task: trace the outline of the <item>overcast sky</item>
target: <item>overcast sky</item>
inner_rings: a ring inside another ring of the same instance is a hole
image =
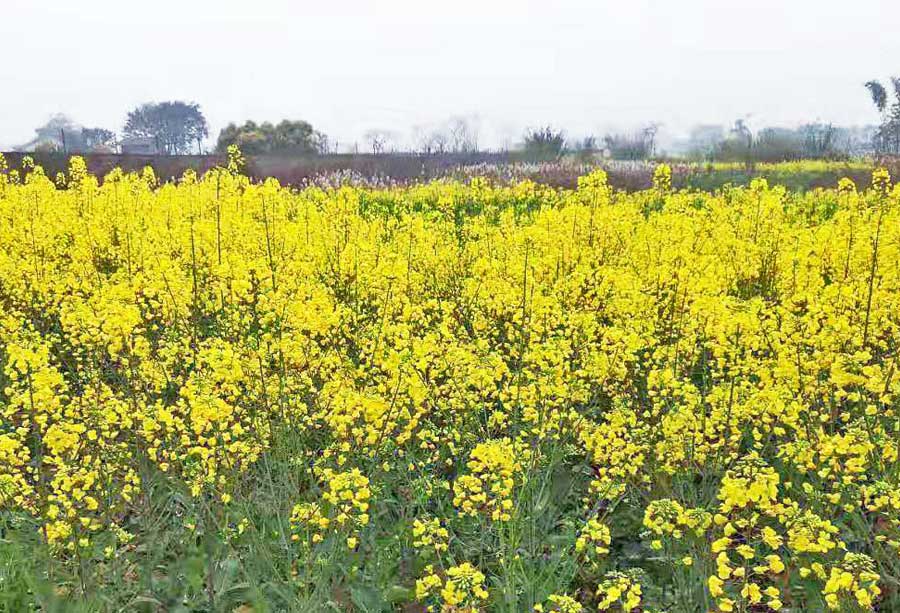
[[[900,72],[900,3],[895,0],[756,0],[747,3],[718,0],[447,0],[319,0],[311,3],[301,0],[2,0],[0,8],[0,145],[23,143],[53,113],[64,112],[81,124],[121,129],[127,111],[140,102],[179,99],[199,102],[215,135],[228,121],[306,119],[346,147],[372,128],[393,130],[407,139],[416,126],[428,127],[459,114],[479,122],[482,144],[497,146],[517,139],[523,128],[550,123],[575,136],[659,121],[671,136],[697,123],[729,123],[748,115],[751,126],[786,125],[817,119],[844,124],[874,123],[878,118],[861,83]]]

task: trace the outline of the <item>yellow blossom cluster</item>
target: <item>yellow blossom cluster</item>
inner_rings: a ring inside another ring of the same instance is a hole
[[[243,176],[239,150],[220,168],[162,182],[151,169],[93,177],[78,157],[55,182],[30,158],[12,170],[0,157],[0,523],[4,542],[46,547],[55,568],[82,574],[81,591],[102,591],[110,574],[151,573],[134,585],[156,585],[158,572],[145,558],[160,514],[202,524],[206,547],[217,533],[260,539],[254,546],[227,551],[228,560],[264,555],[289,589],[333,589],[322,600],[369,592],[335,586],[342,581],[385,582],[373,600],[418,601],[437,611],[536,610],[895,610],[900,604],[900,192],[883,169],[865,187],[844,179],[835,188],[793,192],[763,179],[714,191],[672,190],[671,168],[659,166],[652,189],[625,194],[611,189],[601,169],[580,178],[576,189],[555,189],[528,181],[506,186],[482,178],[382,188],[292,188]],[[188,549],[196,542],[179,534],[165,541]]]
[[[301,534],[305,533],[312,544],[322,542],[329,531],[345,535],[347,545],[351,550],[357,546],[359,530],[369,524],[369,508],[371,493],[369,487],[369,479],[362,474],[359,469],[342,472],[325,469],[322,479],[324,484],[320,502],[298,504],[292,509],[291,524],[294,531],[292,537],[296,542],[301,540]]]
[[[447,568],[445,580],[434,572],[434,568],[430,566],[425,569],[426,575],[416,582],[416,599],[426,605],[429,611],[436,611],[460,613],[473,613],[480,610],[483,603],[488,597],[488,593],[484,587],[485,575],[470,563],[466,562]]]
[[[462,515],[485,514],[495,521],[510,521],[513,509],[513,491],[517,474],[521,469],[516,456],[516,450],[509,440],[501,439],[478,444],[472,451],[466,465],[468,473],[457,478],[454,502]]]
[[[615,610],[620,610],[624,612],[639,610],[642,600],[642,587],[631,572],[612,572],[607,574],[597,588],[597,596],[599,600],[597,606],[600,611]]]
[[[580,531],[575,542],[575,551],[584,555],[589,559],[604,556],[609,553],[609,546],[611,542],[611,534],[609,528],[596,518],[590,518]]]
[[[583,613],[584,607],[573,597],[563,594],[552,594],[547,597],[546,605],[539,603],[534,606],[535,613]]]
[[[432,551],[438,555],[448,550],[449,531],[442,526],[438,518],[424,519],[415,519],[413,523],[412,534],[414,539],[413,546],[422,551]]]

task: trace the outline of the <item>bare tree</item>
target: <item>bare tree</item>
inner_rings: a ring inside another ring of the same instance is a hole
[[[419,152],[426,155],[437,154],[443,154],[447,149],[449,138],[441,128],[431,129],[421,126],[416,126],[413,131],[413,140],[415,149]]]
[[[653,122],[646,126],[643,131],[644,140],[647,146],[648,157],[652,157],[655,153],[656,145],[656,137],[660,127],[660,123]]]
[[[650,158],[654,155],[659,124],[651,123],[644,128],[631,134],[624,133],[610,134],[604,137],[604,145],[614,159],[627,160],[642,160]]]
[[[383,153],[388,145],[391,141],[391,133],[385,130],[375,129],[366,132],[365,137],[371,148],[373,155],[379,155]]]
[[[803,156],[809,158],[826,158],[833,157],[838,153],[837,146],[837,129],[830,123],[815,122],[802,125],[797,131],[803,143]]]
[[[455,117],[450,120],[449,127],[450,140],[452,145],[452,150],[457,153],[464,153],[477,150],[477,132],[465,117]]]
[[[448,149],[448,145],[450,142],[450,138],[442,129],[437,129],[431,133],[431,140],[434,152],[443,155]]]
[[[412,140],[414,150],[424,155],[428,155],[432,153],[433,144],[431,140],[431,135],[426,129],[419,125],[412,127]]]

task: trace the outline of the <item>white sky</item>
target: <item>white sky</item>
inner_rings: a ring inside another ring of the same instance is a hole
[[[478,120],[481,144],[494,146],[517,140],[523,128],[550,123],[575,136],[659,121],[670,135],[683,132],[696,123],[727,123],[749,114],[751,126],[792,125],[814,118],[843,124],[872,123],[878,120],[862,82],[900,73],[900,0],[755,0],[751,3],[722,0],[378,0],[331,0],[315,2],[275,0],[0,0],[0,145],[23,143],[53,113],[64,112],[81,124],[121,129],[127,111],[141,102],[180,99],[199,102],[210,122],[213,138],[228,121],[306,119],[346,147],[372,128],[392,130],[407,140],[415,126],[430,126],[458,114]]]

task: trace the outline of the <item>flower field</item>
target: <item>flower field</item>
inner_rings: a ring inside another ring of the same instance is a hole
[[[32,165],[12,172],[0,159],[0,611],[436,611],[450,612],[709,611],[898,611],[900,604],[900,195],[886,172],[876,170],[870,183],[795,193],[762,180],[713,192],[672,190],[670,168],[658,166],[651,190],[614,192],[601,169],[582,177],[573,191],[524,182],[498,186],[483,178],[399,187],[284,188],[275,181],[250,182],[234,150],[228,166],[161,185],[151,171],[91,177],[79,157],[57,178]]]

